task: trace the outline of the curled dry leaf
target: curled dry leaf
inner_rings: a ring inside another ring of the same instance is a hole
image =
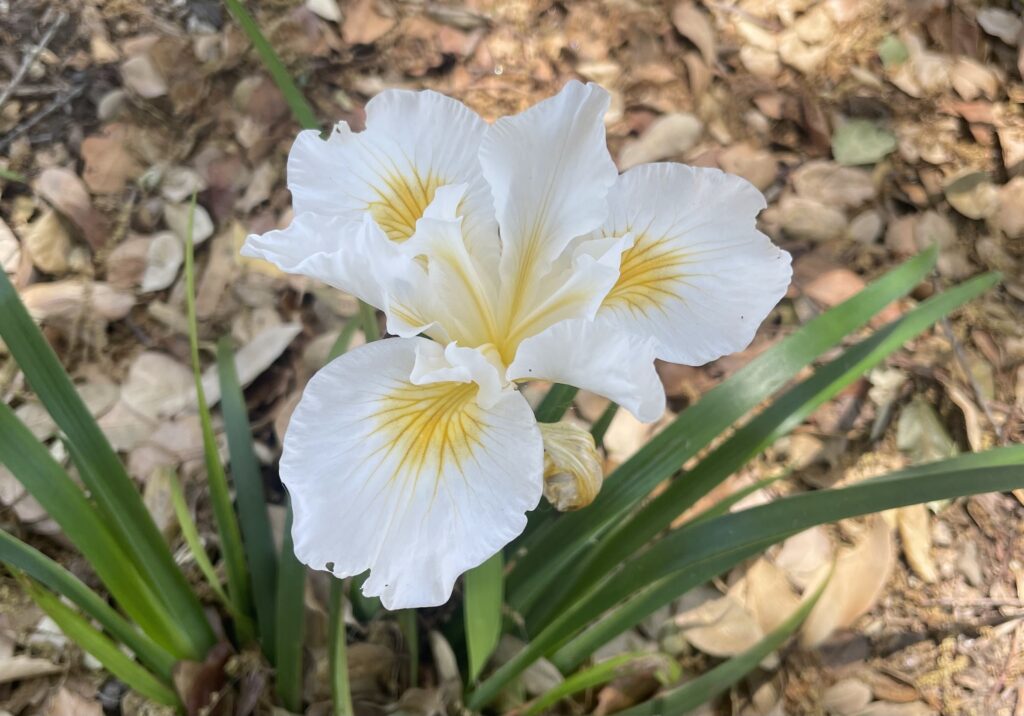
[[[840,239],[846,231],[847,223],[845,215],[840,210],[812,199],[787,194],[782,200],[779,206],[782,228],[791,238],[822,242]]]
[[[936,461],[956,455],[958,451],[955,443],[949,435],[934,409],[925,399],[918,395],[902,410],[897,423],[897,446],[914,464]]]
[[[726,595],[720,598],[709,601],[696,608],[678,615],[674,619],[676,626],[680,628],[682,636],[696,648],[705,653],[720,657],[730,657],[749,649],[764,637],[764,632],[755,616],[734,596]]]
[[[104,244],[108,235],[109,225],[106,219],[93,206],[84,182],[72,170],[56,167],[51,167],[44,170],[33,183],[34,190],[59,212],[70,220],[79,229],[90,246],[97,249]]]
[[[128,408],[145,417],[154,420],[179,414],[188,406],[194,404],[195,398],[194,378],[190,369],[165,353],[154,351],[144,351],[134,358],[129,368],[127,379],[121,387],[121,400]]]
[[[1007,9],[989,6],[979,9],[977,13],[977,21],[979,26],[988,34],[998,38],[1008,45],[1015,46],[1020,40],[1021,34],[1024,29],[1024,21],[1019,14]]]
[[[847,678],[837,682],[826,689],[822,698],[822,705],[828,713],[838,716],[853,716],[861,712],[871,701],[873,695],[870,686],[856,678]]]
[[[537,696],[549,691],[562,683],[564,679],[559,669],[544,657],[536,661],[518,677],[523,688],[529,696]],[[509,661],[526,646],[523,641],[508,634],[503,634],[495,650],[492,658],[495,666],[499,666]]]
[[[147,292],[163,290],[173,283],[184,260],[184,246],[178,236],[171,232],[161,232],[152,237],[148,244],[145,270],[141,278],[140,285],[142,291]]]
[[[953,208],[962,215],[974,220],[985,219],[995,214],[999,207],[999,195],[998,191],[985,172],[972,172],[958,176],[944,185],[943,190],[947,200]]]
[[[113,286],[120,289],[129,289],[139,286],[148,263],[148,255],[151,242],[150,237],[142,236],[132,236],[120,242],[108,255],[106,263],[107,270],[106,279]]]
[[[1024,238],[1024,177],[1015,177],[999,189],[999,206],[994,218],[995,225],[1008,237],[1015,239]],[[0,246],[2,246],[2,229],[0,229]],[[0,248],[0,261],[2,261],[2,248]]]
[[[272,326],[259,333],[248,343],[235,353],[235,366],[241,386],[246,387],[274,363],[302,330],[302,325],[298,323],[285,323]],[[203,385],[208,403],[212,406],[220,400],[220,386],[216,366],[212,366],[203,373]]]
[[[63,671],[64,667],[45,659],[22,654],[9,657],[0,661],[0,685],[54,674]]]
[[[143,52],[127,59],[122,64],[120,70],[123,83],[125,87],[131,90],[144,99],[154,99],[166,95],[169,88],[168,82],[148,52]]]
[[[179,204],[165,204],[164,209],[164,218],[168,226],[183,242],[187,241],[189,220],[191,209],[190,203],[183,203]],[[195,245],[199,245],[214,234],[214,224],[207,210],[198,203],[195,208],[192,231],[192,238]]]
[[[755,147],[746,143],[739,143],[729,147],[720,154],[718,160],[719,166],[725,171],[745,178],[760,190],[764,192],[774,181],[778,172],[778,163],[774,155],[769,151]]]
[[[2,218],[0,218],[0,269],[11,275],[17,270],[21,260],[21,247],[19,241],[10,228]]]
[[[206,180],[194,169],[184,166],[176,165],[166,169],[162,174],[160,187],[161,195],[168,201],[175,204],[187,203],[193,194],[201,192],[207,188]]]
[[[800,600],[783,570],[764,557],[760,557],[750,566],[742,581],[744,585],[743,593],[745,606],[754,616],[761,630],[766,634],[774,630],[790,617],[799,606]]]
[[[32,317],[38,321],[62,318],[93,317],[108,321],[118,320],[126,316],[136,301],[132,294],[115,288],[106,283],[77,279],[67,279],[48,283],[36,283],[26,288],[21,294],[21,298]]]
[[[70,267],[68,259],[72,248],[71,236],[56,211],[47,209],[23,231],[23,244],[36,268],[48,274],[60,275],[66,273]]]
[[[84,162],[83,179],[91,191],[98,194],[113,194],[122,191],[128,182],[138,177],[142,172],[142,167],[126,147],[127,129],[122,125],[113,124],[106,127],[100,134],[89,136],[82,142],[80,152]]]
[[[793,172],[791,179],[795,190],[800,196],[817,201],[827,206],[838,207],[846,209],[855,208],[875,198],[877,191],[870,172],[859,168],[844,166],[832,161],[824,160],[816,160],[805,163]]]
[[[672,12],[671,17],[673,24],[678,32],[693,43],[700,52],[703,60],[708,65],[713,65],[716,60],[716,49],[715,32],[707,16],[699,10],[693,0],[684,0],[676,4]]]
[[[682,113],[666,114],[653,121],[641,137],[626,144],[621,151],[619,158],[619,168],[623,171],[640,164],[662,160],[682,155],[697,143],[703,130],[703,123],[694,115]]]
[[[881,516],[875,515],[869,518],[867,530],[853,547],[840,548],[832,576],[820,598],[801,629],[801,642],[806,648],[821,645],[834,631],[850,626],[860,616],[869,610],[880,596],[894,564],[892,534],[887,522]]]
[[[785,572],[789,580],[802,589],[806,590],[826,572],[831,561],[833,552],[832,541],[824,527],[816,526],[788,538],[782,545],[774,560],[776,566]]]
[[[371,44],[385,35],[396,25],[396,19],[380,12],[378,0],[357,0],[348,5],[345,19],[342,26],[342,38],[346,44],[354,45],[359,44]]]
[[[897,520],[903,551],[908,563],[916,574],[925,582],[932,583],[938,580],[938,568],[931,553],[932,543],[930,519],[927,507],[923,503],[900,508],[897,512]]]

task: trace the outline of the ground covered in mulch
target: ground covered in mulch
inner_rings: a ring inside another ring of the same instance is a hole
[[[672,159],[744,175],[769,198],[760,227],[795,256],[795,283],[748,351],[703,367],[659,366],[674,414],[762,350],[908,256],[937,243],[938,274],[878,319],[877,326],[942,288],[991,269],[1003,272],[1003,283],[906,347],[828,404],[715,493],[716,499],[788,469],[788,476],[744,499],[748,505],[790,492],[846,484],[907,464],[1019,441],[1024,433],[1024,37],[1019,0],[767,0],[644,2],[276,0],[258,4],[257,18],[321,116],[361,127],[365,102],[384,87],[432,88],[459,98],[489,119],[524,109],[574,77],[599,82],[614,96],[607,122],[610,147],[621,167]],[[198,312],[204,341],[231,334],[273,502],[282,496],[273,469],[290,410],[357,306],[353,298],[237,254],[245,235],[285,225],[291,219],[283,163],[298,126],[246,39],[217,0],[162,3],[5,0],[0,8],[0,262],[74,377],[88,405],[144,490],[147,504],[170,541],[180,544],[164,474],[168,468],[183,476],[208,547],[217,554],[202,478],[202,438],[190,391],[182,270],[189,197],[198,191]],[[605,650],[660,649],[692,675],[748,647],[772,628],[821,570],[838,558],[837,575],[797,642],[702,714],[1024,715],[1024,495],[1001,494],[917,507],[804,533],[661,612]],[[0,714],[93,714],[116,707],[122,692],[7,580],[0,592]],[[404,647],[392,621],[352,619],[352,682],[359,713],[457,713],[435,683],[431,652],[424,647],[421,683],[412,685],[399,665]],[[0,467],[0,524],[88,578],[87,570],[40,506]],[[63,461],[67,459],[54,427],[0,346],[0,394]],[[659,685],[651,672],[630,675],[561,708],[567,713],[607,714],[651,695]],[[323,584],[314,579],[309,594],[310,701],[325,701]],[[619,413],[606,436],[608,468],[622,461],[656,430]],[[606,405],[596,396],[580,394],[572,414],[593,422]],[[525,689],[544,690],[556,676],[540,668]],[[121,704],[124,713],[147,713],[131,695]]]

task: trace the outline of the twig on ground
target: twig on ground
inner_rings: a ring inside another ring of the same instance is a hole
[[[997,423],[988,400],[985,396],[977,379],[971,370],[962,346],[955,335],[948,317],[944,317],[941,322],[942,328],[953,348],[954,356],[967,378],[977,401],[993,429],[1000,444],[1004,444],[1004,437],[1001,425]]]
[[[87,86],[83,83],[73,87],[65,93],[57,96],[45,107],[27,120],[18,125],[0,140],[0,151],[4,150],[13,140],[33,127],[54,111],[68,104],[84,92]]]
[[[49,43],[57,31],[67,18],[67,14],[61,11],[48,28],[40,41],[25,57],[11,81],[0,92],[0,108],[4,105],[12,93],[22,81],[34,62]]]

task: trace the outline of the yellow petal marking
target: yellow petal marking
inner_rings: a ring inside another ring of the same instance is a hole
[[[622,254],[619,279],[603,302],[603,306],[622,307],[645,314],[652,310],[661,310],[664,300],[679,298],[676,285],[688,276],[684,268],[687,262],[687,254],[681,249],[674,247],[672,237],[652,237],[646,233],[640,235],[634,245]]]
[[[478,387],[475,383],[444,382],[425,385],[399,384],[379,400],[371,418],[386,439],[378,459],[384,463],[396,458],[393,472],[387,476],[387,485],[412,493],[421,477],[434,480],[433,490],[436,495],[445,474],[453,472],[462,474],[464,465],[472,459],[472,453],[481,443],[481,435],[485,427],[482,412],[475,400]]]
[[[432,200],[437,188],[447,183],[444,179],[431,172],[423,175],[415,169],[411,169],[407,174],[395,173],[380,176],[382,186],[373,186],[378,199],[368,204],[367,208],[379,226],[391,240],[401,242],[411,237],[415,231],[416,223]]]

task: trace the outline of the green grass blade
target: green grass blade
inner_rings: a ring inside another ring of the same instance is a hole
[[[344,581],[333,578],[331,584],[328,637],[329,675],[331,689],[333,716],[353,716],[354,712],[352,704],[348,671],[347,646],[347,637],[344,620]]]
[[[27,184],[27,179],[24,175],[6,168],[0,167],[0,180],[10,181],[23,184]]]
[[[419,629],[416,609],[403,609],[396,612],[398,624],[403,637],[409,661],[409,682],[412,687],[417,687],[419,682]]]
[[[563,418],[565,413],[570,407],[579,388],[562,384],[554,384],[547,392],[535,411],[535,415],[538,421],[548,423],[557,422]]]
[[[628,600],[553,657],[559,668],[573,668],[598,647],[686,591],[783,539],[816,525],[911,504],[984,492],[1014,489],[1024,484],[1024,446],[992,450],[919,466],[844,488],[803,493],[747,510],[684,526],[637,557],[597,593],[587,598],[579,616],[585,621],[598,616],[622,600]],[[689,540],[715,540],[701,545]]]
[[[620,712],[618,716],[660,716],[664,714],[686,714],[720,695],[757,667],[766,657],[781,647],[806,619],[820,598],[829,580],[825,580],[809,597],[804,599],[798,608],[774,630],[748,650],[728,660],[685,684],[638,705]]]
[[[811,413],[911,339],[953,310],[991,288],[999,278],[990,274],[978,277],[930,299],[901,318],[887,325],[819,369],[810,377],[779,396],[763,411],[740,428],[690,472],[675,480],[661,493],[628,518],[607,532],[595,548],[548,590],[543,601],[527,617],[530,626],[543,627],[569,600],[588,590],[603,577],[613,571],[659,532],[668,528],[676,518],[768,446],[800,424]]]
[[[329,353],[327,363],[342,355],[347,351],[355,334],[361,328],[361,320],[352,318],[344,325],[331,349]]]
[[[549,655],[567,643],[577,631],[624,600],[630,600],[593,629],[554,656],[554,661],[560,668],[570,669],[608,639],[635,624],[688,589],[710,579],[770,545],[815,525],[916,503],[980,493],[1024,488],[1024,446],[966,455],[936,463],[923,465],[845,488],[804,493],[744,511],[689,525],[674,532],[628,563],[601,588],[575,602],[529,642],[528,646],[481,684],[468,701],[469,708],[478,708],[490,702],[500,690],[538,657]],[[665,590],[663,580],[678,578],[677,590]],[[651,591],[659,592],[658,601],[648,598]]]
[[[34,548],[20,541],[5,531],[0,530],[0,562],[24,572],[33,579],[70,600],[86,614],[97,621],[109,634],[127,646],[145,666],[169,683],[177,659],[170,653],[120,615],[102,598],[66,569]]]
[[[507,586],[509,602],[517,611],[525,612],[559,576],[568,563],[602,532],[620,520],[653,490],[655,486],[675,473],[684,462],[695,455],[717,436],[792,378],[803,368],[850,333],[865,324],[888,304],[907,293],[925,277],[934,265],[937,253],[933,248],[908,261],[870,284],[857,295],[809,322],[799,330],[753,360],[731,377],[707,393],[700,402],[685,411],[671,424],[611,475],[593,504],[584,510],[562,515],[557,519],[531,516],[531,521],[546,520],[539,531],[545,549],[530,551],[514,565]]]
[[[606,433],[619,409],[619,405],[615,403],[610,403],[598,419],[592,426],[591,433],[594,438],[596,445],[600,447],[603,445],[603,440]]]
[[[228,10],[252,43],[265,66],[284,97],[295,118],[304,129],[320,129],[320,124],[313,109],[295,83],[275,51],[261,31],[257,23],[239,0],[225,0]]]
[[[6,404],[0,403],[0,460],[60,526],[68,538],[90,563],[97,575],[128,615],[156,641],[179,658],[189,657],[193,646],[151,585],[148,576],[141,575],[120,541],[110,529],[109,524],[46,449],[18,419]]]
[[[166,476],[170,485],[172,506],[179,524],[182,536],[206,581],[218,599],[236,621],[240,631],[248,633],[252,631],[251,621],[247,615],[239,613],[235,605],[224,591],[221,585],[215,569],[206,552],[195,523],[191,516],[180,481],[172,471],[168,470]]]
[[[0,336],[25,374],[31,386],[57,424],[88,466],[82,473],[82,478],[109,528],[128,552],[129,559],[146,572],[156,592],[173,615],[178,627],[190,641],[188,657],[201,661],[214,642],[214,635],[198,600],[174,561],[171,553],[121,462],[78,394],[54,352],[28,314],[6,275],[0,272]]]
[[[498,643],[501,634],[504,575],[503,577],[504,559],[500,551],[484,563],[466,573],[464,584],[464,627],[467,644],[469,665],[468,682],[472,683],[476,681]]]
[[[381,336],[378,321],[376,309],[368,304],[360,301],[359,305],[360,311],[360,324],[364,334],[367,343],[379,340]]]
[[[60,601],[58,597],[29,580],[25,580],[26,587],[31,597],[40,607],[60,628],[66,636],[99,661],[107,670],[134,690],[154,702],[173,707],[180,707],[180,701],[173,688],[121,651],[115,643],[92,626],[82,616]]]
[[[279,560],[277,594],[276,657],[276,692],[283,706],[293,713],[302,713],[302,654],[305,630],[305,612],[304,599],[306,572],[304,565],[298,561],[293,552],[292,529],[292,512],[289,504],[284,533],[284,539]]]
[[[650,653],[628,653],[613,657],[572,675],[528,705],[522,713],[522,716],[538,716],[547,712],[549,708],[564,699],[591,688],[602,685],[622,675],[627,674],[634,668],[648,664],[658,655]]]
[[[196,198],[193,193],[186,232],[185,269],[187,316],[191,361],[194,377],[203,441],[207,480],[228,582],[228,594],[238,614],[248,615],[253,613],[249,580],[240,531],[232,503],[226,475],[220,460],[210,413],[202,383],[202,370],[199,357],[198,330],[195,301],[195,276],[193,234],[193,226]],[[246,621],[238,622],[240,641],[245,642],[251,640],[254,635],[245,629]]]
[[[275,594],[277,579],[277,560],[263,486],[262,475],[254,450],[252,434],[243,392],[236,372],[234,356],[228,337],[224,337],[218,342],[217,362],[221,394],[221,405],[229,446],[231,471],[236,493],[237,506],[244,549],[252,581],[251,585],[260,642],[268,659],[273,664],[276,645],[275,634],[276,609]]]

